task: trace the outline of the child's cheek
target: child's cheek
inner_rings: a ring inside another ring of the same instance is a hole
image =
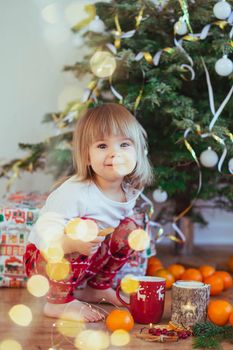
[[[120,153],[122,154],[118,157],[114,159],[113,164],[114,169],[119,175],[124,176],[130,173],[134,170],[136,163],[135,157],[130,153]]]

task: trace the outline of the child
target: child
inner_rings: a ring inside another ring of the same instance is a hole
[[[81,317],[88,322],[94,322],[103,318],[102,314],[90,307],[84,302],[96,302],[103,300],[119,305],[115,292],[111,287],[112,280],[120,269],[127,261],[133,250],[128,246],[127,236],[138,227],[131,217],[137,198],[144,187],[152,182],[152,170],[147,157],[146,133],[134,116],[123,105],[108,103],[88,110],[78,121],[74,134],[74,145],[73,161],[76,174],[69,178],[50,194],[29,237],[29,242],[24,257],[26,269],[28,276],[35,274],[45,275],[49,279],[50,287],[44,309],[45,316],[54,317],[59,317],[70,307],[76,320]],[[66,223],[73,218],[78,217],[95,221],[100,231],[111,227],[114,231],[105,238],[100,236],[89,242],[71,238],[64,233],[62,237],[62,247],[66,261],[70,263],[69,275],[62,280],[50,279],[46,273],[46,260],[42,254],[43,240],[43,228],[46,224],[52,230],[52,224],[64,227],[61,222],[55,223],[49,216],[55,213],[61,216]],[[84,290],[75,290],[86,281]]]

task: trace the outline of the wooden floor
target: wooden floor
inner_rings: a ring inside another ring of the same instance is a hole
[[[58,334],[54,326],[54,320],[43,316],[42,311],[43,301],[39,298],[33,297],[24,289],[1,288],[0,293],[0,343],[5,339],[13,339],[17,341],[21,344],[23,350],[70,350],[75,349],[73,338],[66,338]],[[192,339],[181,340],[176,343],[154,343],[148,342],[135,338],[134,333],[139,330],[143,326],[136,324],[131,334],[131,339],[129,345],[120,348],[127,349],[151,349],[155,348],[159,350],[167,350],[172,349],[181,350],[187,350],[192,349]],[[229,247],[221,251],[212,251],[208,258],[207,252],[199,251],[194,255],[188,258],[171,256],[170,252],[166,254],[164,252],[162,259],[165,265],[171,260],[174,261],[187,260],[199,263],[204,259],[204,262],[215,262],[220,267],[224,266],[226,255],[228,255]],[[27,305],[33,310],[33,320],[28,327],[16,326],[11,320],[8,315],[9,310],[13,305],[21,303]],[[170,291],[167,291],[165,301],[165,310],[161,324],[167,323],[170,319],[170,314],[171,298]],[[221,294],[221,297],[229,301],[233,304],[233,288]],[[97,329],[106,330],[104,322],[99,322],[94,324],[88,324],[86,328],[91,329]],[[228,350],[232,349],[232,344],[223,343],[223,349]],[[106,311],[111,311],[112,306],[103,306]],[[109,350],[118,349],[120,347],[109,346]]]

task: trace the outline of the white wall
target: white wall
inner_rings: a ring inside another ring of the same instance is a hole
[[[63,108],[67,102],[81,95],[86,82],[77,81],[72,74],[62,72],[63,64],[72,64],[81,59],[87,48],[77,48],[74,44],[74,37],[70,31],[70,26],[86,16],[84,9],[84,4],[97,2],[93,0],[16,0],[0,0],[0,46],[1,50],[0,61],[0,107],[1,118],[0,131],[0,162],[10,160],[17,157],[22,157],[24,153],[18,149],[18,142],[37,142],[56,132],[50,125],[41,123],[44,114],[52,111],[56,112]],[[195,243],[233,244],[232,221],[232,214],[217,211],[205,210],[205,214],[210,225],[204,229],[196,226],[195,233]],[[38,190],[43,191],[48,189],[52,182],[52,177],[41,173],[31,175],[26,172],[21,180],[17,180],[11,190],[23,190],[27,191]],[[4,194],[6,181],[0,179],[0,197]],[[42,16],[43,9],[45,14],[51,23],[46,22]]]
[[[194,227],[195,236],[194,234],[194,244],[200,244],[205,245],[212,244],[221,245],[226,244],[233,245],[233,212],[225,212],[224,210],[214,209],[209,208],[203,210],[204,216],[209,225],[203,228],[196,224]]]
[[[194,233],[193,242],[195,246],[204,245],[217,245],[219,246],[224,245],[228,245],[233,247],[233,216],[232,212],[228,212],[214,208],[202,209],[202,213],[205,219],[209,223],[205,227],[198,224],[194,224],[193,231]],[[169,245],[173,244],[170,239],[165,238],[157,244],[158,248],[161,245]],[[175,233],[170,223],[164,226],[164,230],[166,234],[171,233]],[[208,204],[211,206],[211,203]]]
[[[88,15],[84,12],[84,5],[96,1],[78,0],[74,1],[66,0],[53,1],[49,0],[0,0],[0,44],[1,50],[0,61],[0,107],[1,118],[0,133],[0,163],[25,155],[18,147],[18,142],[32,143],[41,141],[55,132],[50,125],[41,123],[44,114],[50,112],[56,112],[64,108],[66,102],[81,96],[86,82],[77,81],[72,74],[61,72],[64,64],[75,64],[88,49],[75,47],[74,42],[75,36],[70,32],[70,27]],[[47,188],[51,185],[52,178],[41,173],[37,175],[30,175],[26,173],[21,180],[16,181],[13,189],[20,189],[28,191]],[[0,179],[0,197],[4,194],[6,181]],[[52,24],[43,19],[42,10]]]

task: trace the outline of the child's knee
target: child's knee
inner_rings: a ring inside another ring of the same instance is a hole
[[[129,246],[128,241],[128,237],[131,232],[139,228],[137,224],[130,218],[125,218],[125,219],[121,221],[119,225],[114,231],[110,240],[110,244],[109,249],[110,247],[111,254],[120,253],[120,250],[123,255],[128,255],[132,250]]]
[[[128,237],[131,232],[139,228],[137,224],[130,218],[124,218],[126,219],[122,220],[118,226],[114,231],[112,235],[112,241],[116,240],[116,241],[120,242],[121,241],[124,243],[128,243]]]
[[[118,226],[118,227],[123,228],[126,230],[133,230],[138,228],[138,226],[135,221],[132,218],[128,217],[124,218],[126,219],[121,220],[119,225]]]

